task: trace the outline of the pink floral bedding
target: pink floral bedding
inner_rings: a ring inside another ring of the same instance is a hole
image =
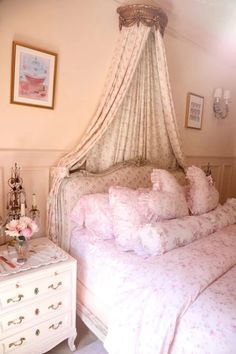
[[[86,236],[86,232],[75,233],[72,237],[71,254],[78,259],[78,275],[83,282],[107,304],[110,316],[108,326],[108,334],[105,342],[105,346],[109,354],[209,354],[236,354],[236,225],[232,225],[186,246],[175,249],[161,256],[153,256],[145,259],[132,252],[121,252],[114,240],[103,241],[93,240]]]
[[[116,293],[108,327],[108,333],[105,343],[105,347],[110,354],[163,354],[167,353],[222,354],[234,354],[236,350],[236,284],[235,280],[236,266],[236,225],[232,225],[205,238],[192,243],[185,247],[176,249],[160,257],[154,257],[142,263],[142,267],[132,268],[126,274]],[[195,328],[197,328],[195,337]]]

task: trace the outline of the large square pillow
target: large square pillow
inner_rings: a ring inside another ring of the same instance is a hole
[[[96,193],[82,196],[78,201],[76,205],[73,209],[71,213],[71,220],[75,222],[79,228],[85,227],[90,235],[96,239],[110,239],[114,237],[113,235],[112,216],[111,209],[109,203],[109,198],[108,193]]]
[[[200,167],[192,166],[187,168],[186,177],[189,182],[189,189],[187,198],[188,206],[190,210],[193,215],[199,215],[210,211],[216,208],[219,202],[219,193],[214,186],[211,178],[207,177],[204,172]]]

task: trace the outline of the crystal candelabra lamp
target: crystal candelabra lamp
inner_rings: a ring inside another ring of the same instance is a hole
[[[23,187],[23,180],[20,175],[20,169],[15,162],[15,166],[11,168],[11,176],[8,181],[8,184],[10,188],[10,190],[7,196],[7,205],[8,215],[7,222],[8,222],[14,219],[19,219],[20,217],[25,215],[25,210],[27,207],[26,199],[26,195],[25,191]]]
[[[7,195],[7,206],[8,214],[5,222],[0,215],[0,244],[5,243],[6,241],[5,228],[6,224],[13,220],[17,220],[21,217],[26,216],[26,210],[27,206],[26,199],[26,194],[23,185],[23,180],[20,174],[21,173],[20,169],[17,165],[17,163],[15,163],[14,167],[11,168],[11,176],[8,181],[8,183],[10,190]],[[40,211],[37,209],[36,196],[34,193],[32,196],[32,206],[28,214],[31,219],[35,221],[38,226],[39,224]],[[10,240],[8,243],[10,244]]]
[[[26,216],[26,210],[27,206],[26,199],[26,194],[23,185],[23,180],[20,174],[20,169],[15,162],[14,168],[11,168],[11,178],[9,178],[8,183],[10,187],[10,191],[7,196],[7,210],[9,210],[7,219],[6,223],[13,219],[17,220],[22,216]],[[37,207],[36,198],[35,192],[32,196],[32,206],[29,212],[29,216],[31,219],[39,221],[40,212]]]

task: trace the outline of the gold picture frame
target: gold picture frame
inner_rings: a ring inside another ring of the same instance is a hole
[[[10,102],[16,104],[52,109],[54,108],[56,75],[57,59],[57,54],[52,52],[14,41],[12,47],[12,59],[11,82]]]
[[[187,95],[186,115],[185,122],[185,127],[188,128],[199,129],[199,131],[202,127],[202,122],[204,103],[204,97],[194,93],[190,92]]]

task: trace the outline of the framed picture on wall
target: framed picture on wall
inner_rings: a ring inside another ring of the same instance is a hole
[[[189,128],[200,129],[201,129],[202,125],[202,120],[204,101],[204,97],[193,93],[188,93],[187,96],[186,114],[185,127]]]
[[[44,50],[17,42],[13,42],[12,53],[12,62],[11,85],[11,103],[33,106],[54,109],[55,82],[56,76],[57,54]]]

